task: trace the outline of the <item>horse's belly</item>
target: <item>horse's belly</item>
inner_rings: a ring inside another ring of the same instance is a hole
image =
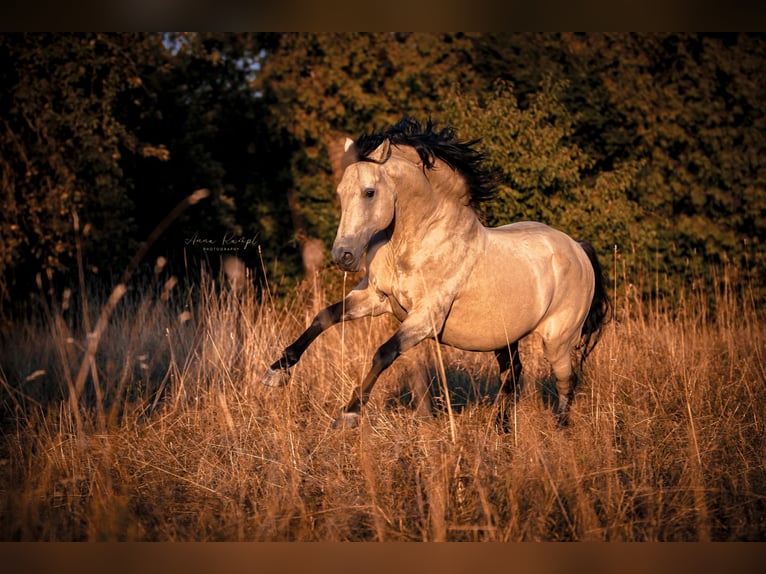
[[[463,298],[455,302],[446,320],[440,339],[444,343],[461,349],[477,351],[490,351],[505,347],[533,331],[540,320],[544,312],[535,300],[515,300],[511,298],[501,298],[494,294],[485,298]]]
[[[472,351],[491,351],[505,347],[511,343],[521,338],[524,334],[518,336],[510,335],[506,338],[504,333],[494,330],[490,330],[479,328],[467,330],[463,328],[450,328],[449,321],[439,339],[443,343],[460,349]]]

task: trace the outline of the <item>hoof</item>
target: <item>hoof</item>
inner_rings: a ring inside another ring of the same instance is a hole
[[[334,422],[332,426],[333,429],[351,429],[355,428],[359,425],[360,417],[359,413],[353,412],[342,412],[338,418]]]
[[[284,386],[287,382],[289,376],[286,370],[268,368],[261,379],[262,384],[271,387],[277,387]]]

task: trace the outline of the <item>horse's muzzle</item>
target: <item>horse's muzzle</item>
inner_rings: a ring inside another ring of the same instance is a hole
[[[360,266],[361,257],[356,255],[351,251],[343,247],[334,248],[332,253],[335,263],[344,271],[355,272],[359,270]]]

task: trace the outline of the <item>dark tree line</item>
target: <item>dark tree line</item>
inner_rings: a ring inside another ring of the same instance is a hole
[[[212,263],[222,254],[192,241],[255,240],[260,249],[240,247],[235,253],[259,273],[262,258],[271,273],[294,279],[317,264],[317,254],[332,241],[338,215],[334,195],[339,141],[395,122],[405,114],[453,125],[464,138],[482,137],[491,162],[505,175],[500,194],[483,215],[490,225],[525,219],[540,219],[590,241],[603,252],[630,254],[638,268],[663,274],[671,285],[689,283],[694,266],[730,262],[761,284],[766,272],[766,153],[764,36],[751,34],[202,34],[3,34],[0,38],[0,299],[4,310],[35,288],[37,274],[65,284],[75,278],[79,248],[88,275],[110,282],[153,228],[182,198],[200,188],[209,188],[211,197],[183,215],[152,251],[187,269],[208,258]]]

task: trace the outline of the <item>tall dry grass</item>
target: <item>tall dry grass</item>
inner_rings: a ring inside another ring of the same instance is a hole
[[[154,283],[125,295],[114,307],[91,361],[88,357],[88,336],[106,302],[96,296],[59,298],[36,318],[15,326],[3,334],[0,377],[3,420],[0,447],[0,538],[4,540],[341,540],[417,541],[620,540],[763,540],[766,534],[766,326],[747,289],[722,272],[712,298],[693,286],[672,305],[662,299],[642,300],[620,261],[613,260],[615,316],[588,362],[567,430],[557,429],[549,403],[551,385],[535,339],[522,343],[525,386],[507,433],[497,432],[492,404],[497,390],[497,369],[492,356],[424,345],[383,374],[358,430],[333,432],[330,424],[369,364],[375,348],[389,336],[395,324],[388,318],[367,319],[337,327],[322,335],[295,368],[289,386],[273,390],[259,384],[262,371],[307,324],[324,301],[321,291],[305,287],[281,302],[255,292],[250,281],[207,278],[200,288],[184,292],[158,269]],[[417,416],[407,384],[422,375],[433,381],[433,416]],[[87,375],[84,387],[77,390],[77,377],[84,363]]]

